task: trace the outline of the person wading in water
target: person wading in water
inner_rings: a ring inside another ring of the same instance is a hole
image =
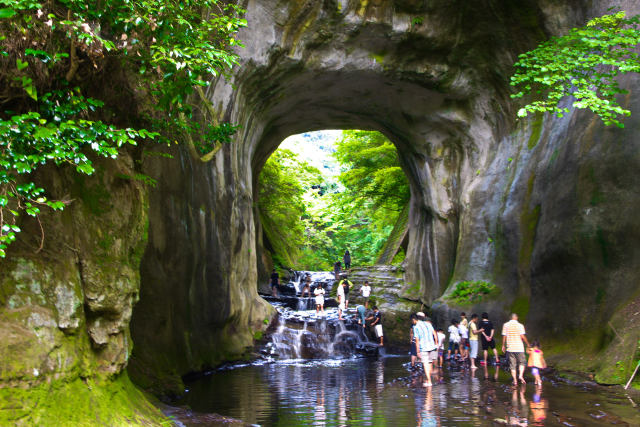
[[[522,384],[526,383],[523,377],[525,366],[525,349],[524,344],[530,346],[525,334],[525,326],[518,322],[518,315],[512,312],[511,320],[503,325],[502,332],[503,337],[502,352],[507,351],[510,370],[513,380],[513,385],[517,385],[519,380]]]
[[[492,322],[490,321],[486,312],[482,313],[482,319],[479,326],[478,332],[482,333],[481,334],[481,340],[484,358],[483,363],[485,366],[487,362],[488,353],[488,349],[492,348],[495,358],[495,363],[499,365],[499,359],[495,344],[495,339],[494,335],[495,331]]]

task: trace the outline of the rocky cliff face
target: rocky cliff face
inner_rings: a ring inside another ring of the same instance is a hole
[[[133,346],[129,326],[133,308],[140,294],[139,264],[146,242],[147,217],[146,210],[147,199],[145,186],[134,178],[136,172],[131,155],[125,153],[118,162],[96,161],[96,175],[88,179],[77,175],[71,168],[41,171],[39,178],[51,191],[52,199],[74,200],[61,214],[42,215],[42,230],[36,221],[23,219],[21,238],[10,247],[9,257],[0,263],[0,400],[2,404],[0,423],[24,425],[49,424],[54,419],[82,423],[97,416],[117,422],[127,419],[148,422],[159,419],[160,413],[150,406],[122,372],[128,361]]]
[[[507,83],[515,57],[542,40],[605,12],[610,2],[526,0],[453,1],[449,0],[248,0],[246,4],[249,26],[243,33],[242,63],[230,81],[218,80],[207,92],[220,118],[242,125],[235,141],[205,163],[187,149],[173,149],[174,160],[155,158],[145,160],[145,172],[158,181],[154,189],[143,190],[126,161],[105,164],[103,174],[90,181],[50,171],[45,178],[54,182],[59,195],[70,193],[77,201],[64,214],[45,220],[46,238],[44,251],[34,255],[38,243],[27,238],[0,264],[2,289],[2,382],[27,386],[52,378],[79,378],[98,371],[111,375],[121,371],[130,353],[129,317],[135,300],[131,330],[135,346],[132,372],[141,384],[174,389],[179,375],[240,356],[273,312],[256,293],[258,259],[262,257],[255,206],[255,184],[261,167],[283,138],[293,133],[326,128],[358,128],[382,131],[396,144],[411,186],[408,244],[402,298],[438,305],[443,316],[452,308],[437,299],[451,292],[458,281],[482,279],[495,283],[502,293],[489,307],[502,314],[514,309],[525,315],[530,331],[558,337],[596,323],[594,348],[609,342],[608,319],[638,294],[638,205],[639,143],[634,134],[640,121],[637,77],[623,81],[632,93],[624,100],[634,112],[625,129],[606,129],[588,113],[572,111],[563,118],[537,117],[517,122]],[[635,2],[621,2],[632,12],[640,12]],[[39,228],[33,223],[27,236],[38,236]]]
[[[234,92],[228,82],[219,81],[209,94],[221,117],[243,125],[239,140],[249,161],[246,173],[239,177],[247,188],[253,188],[262,164],[287,134],[323,128],[362,128],[382,131],[396,144],[412,189],[404,297],[439,306],[442,317],[451,309],[439,299],[463,280],[486,280],[498,285],[500,297],[476,308],[491,308],[497,321],[514,309],[526,319],[532,334],[563,338],[595,321],[604,326],[614,311],[637,294],[637,235],[640,225],[631,212],[637,206],[638,142],[635,137],[636,115],[627,121],[625,130],[606,128],[589,113],[573,111],[562,118],[542,116],[516,121],[517,106],[509,99],[508,79],[517,54],[534,47],[537,42],[606,12],[609,2],[527,2],[373,1],[292,1],[247,1],[249,26],[242,36],[247,48],[242,51],[244,62],[233,79]],[[636,112],[638,79],[632,76],[623,82],[632,92],[624,101]],[[609,332],[605,326],[595,333],[601,346]],[[631,13],[640,12],[634,3],[620,5]]]

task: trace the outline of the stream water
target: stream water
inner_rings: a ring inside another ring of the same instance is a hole
[[[483,426],[487,425],[544,426],[640,425],[640,411],[633,398],[617,388],[607,388],[591,384],[570,384],[553,377],[544,377],[544,386],[536,388],[532,383],[514,388],[510,384],[509,373],[497,366],[481,367],[474,371],[452,363],[439,370],[433,387],[423,388],[421,376],[409,367],[408,355],[387,355],[366,337],[354,320],[354,311],[350,312],[342,322],[338,321],[336,308],[328,309],[324,316],[309,310],[296,310],[299,303],[296,298],[274,304],[280,313],[280,322],[262,350],[263,358],[253,363],[234,365],[212,373],[188,384],[188,392],[180,403],[199,413],[213,412],[238,419],[248,424],[287,426],[307,425],[312,426]]]

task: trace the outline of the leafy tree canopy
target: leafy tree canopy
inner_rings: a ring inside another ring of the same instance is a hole
[[[560,116],[570,110],[558,105],[565,96],[574,96],[573,106],[582,109],[589,109],[601,118],[605,125],[625,126],[620,122],[621,117],[630,115],[630,111],[621,107],[615,97],[628,92],[619,87],[616,77],[621,74],[640,71],[640,63],[639,56],[634,50],[640,42],[640,16],[627,17],[624,11],[619,12],[592,19],[583,27],[572,29],[567,36],[552,38],[531,51],[521,55],[515,65],[516,73],[511,78],[511,85],[516,86],[519,91],[511,97],[520,98],[531,93],[536,95],[535,99],[518,111],[518,116],[525,117],[528,113],[543,112],[552,112]]]
[[[400,166],[396,148],[384,135],[378,132],[355,130],[348,130],[343,132],[343,138],[338,142],[335,157],[341,163],[343,170],[339,179],[345,188],[343,199],[360,207],[368,202],[373,210],[384,209],[395,211],[399,211],[403,209],[409,198],[409,190],[406,178]]]
[[[228,124],[201,126],[195,118],[190,96],[202,93],[201,87],[238,61],[231,48],[240,45],[234,34],[246,23],[240,9],[221,0],[58,0],[43,2],[32,0],[0,0],[0,257],[5,257],[5,250],[20,230],[16,219],[22,212],[35,217],[43,206],[62,210],[65,202],[48,200],[44,190],[31,181],[29,174],[47,163],[72,165],[81,173],[89,175],[94,170],[87,153],[116,158],[121,147],[147,139],[167,142],[187,136],[202,153],[213,149],[216,143],[227,142],[236,128]],[[137,101],[148,104],[137,109],[129,107]],[[207,105],[202,98],[199,105]]]

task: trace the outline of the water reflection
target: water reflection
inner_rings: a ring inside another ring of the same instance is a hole
[[[248,423],[267,425],[345,426],[350,425],[438,426],[525,425],[559,425],[566,422],[576,425],[608,425],[612,419],[621,425],[640,425],[639,411],[624,399],[613,399],[610,395],[592,392],[584,393],[579,388],[546,381],[543,387],[536,387],[532,384],[510,387],[508,375],[497,367],[489,366],[476,370],[443,368],[434,371],[434,387],[423,388],[421,375],[411,373],[405,358],[389,357],[376,359],[310,360],[292,360],[216,373],[202,380],[190,384],[188,396],[184,402],[197,412],[214,412],[241,419]]]
[[[548,403],[546,399],[542,397],[542,386],[536,386],[530,406],[531,411],[533,420],[533,425],[540,426],[544,425],[547,418]]]
[[[442,425],[434,407],[433,398],[433,387],[428,387],[420,399],[420,394],[416,393],[416,405],[417,413],[416,417],[417,421],[417,426],[422,427],[429,427]],[[419,404],[421,400],[423,404]]]

